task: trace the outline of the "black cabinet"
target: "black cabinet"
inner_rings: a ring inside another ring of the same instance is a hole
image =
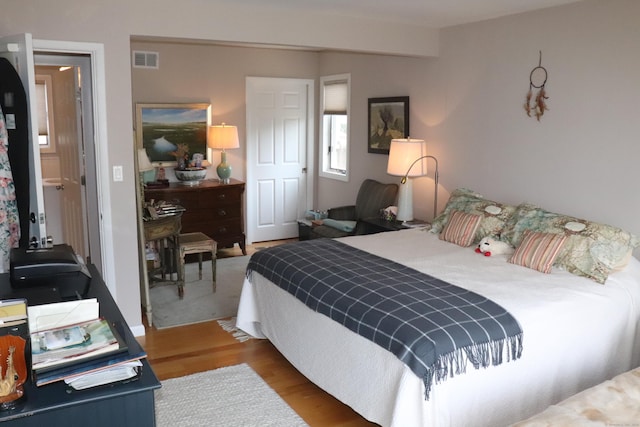
[[[63,381],[38,387],[29,379],[24,385],[24,396],[18,401],[15,410],[0,411],[0,423],[13,427],[29,426],[66,427],[75,426],[110,427],[114,426],[151,427],[155,426],[154,390],[160,387],[160,383],[145,358],[140,376],[134,381],[126,383],[116,383],[79,391],[70,391]],[[130,354],[141,353],[142,348],[133,335],[95,266],[88,265],[92,277],[87,298],[97,298],[100,309],[100,316],[121,325],[120,331],[127,342]],[[46,289],[15,290],[10,287],[9,274],[0,274],[0,299],[26,297],[30,303],[56,302],[59,298],[58,292],[52,290],[49,296]]]

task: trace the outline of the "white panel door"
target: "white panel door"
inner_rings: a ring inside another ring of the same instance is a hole
[[[247,243],[298,237],[297,219],[303,217],[304,212],[312,202],[308,170],[308,155],[313,133],[313,81],[305,79],[289,79],[248,77],[246,83],[247,145]]]
[[[82,137],[80,124],[81,120],[79,101],[78,102],[80,90],[78,80],[78,70],[74,66],[60,72],[54,77],[55,117],[56,134],[61,166],[62,194],[62,219],[64,242],[68,244],[84,259],[89,255],[85,231],[86,227],[86,218],[83,197],[82,175],[84,174],[84,165],[80,162],[83,157],[80,153],[82,144]]]

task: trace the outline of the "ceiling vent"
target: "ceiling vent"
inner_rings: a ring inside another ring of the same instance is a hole
[[[133,67],[136,68],[159,69],[159,52],[139,51],[133,51]]]

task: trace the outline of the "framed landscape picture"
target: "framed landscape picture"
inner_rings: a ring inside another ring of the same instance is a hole
[[[368,98],[368,153],[389,154],[390,144],[392,139],[405,138],[409,137],[409,96],[402,97]]]
[[[136,104],[136,139],[138,148],[144,148],[154,166],[160,163],[165,166],[176,165],[176,159],[171,153],[177,150],[179,144],[186,144],[190,158],[197,153],[201,153],[210,162],[209,150],[207,148],[207,133],[210,122],[210,104],[202,103],[195,103],[191,104]]]

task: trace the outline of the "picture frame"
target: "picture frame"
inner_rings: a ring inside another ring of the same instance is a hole
[[[211,105],[207,103],[157,103],[136,103],[136,140],[137,148],[144,148],[153,166],[177,166],[176,158],[170,153],[176,150],[179,144],[186,144],[190,156],[200,152],[210,165],[211,159],[211,151],[207,146],[207,137],[208,127],[211,123]]]
[[[400,97],[368,98],[368,135],[367,140],[369,153],[385,154],[389,154],[390,145],[392,139],[405,138],[409,136],[409,96],[398,96]]]

